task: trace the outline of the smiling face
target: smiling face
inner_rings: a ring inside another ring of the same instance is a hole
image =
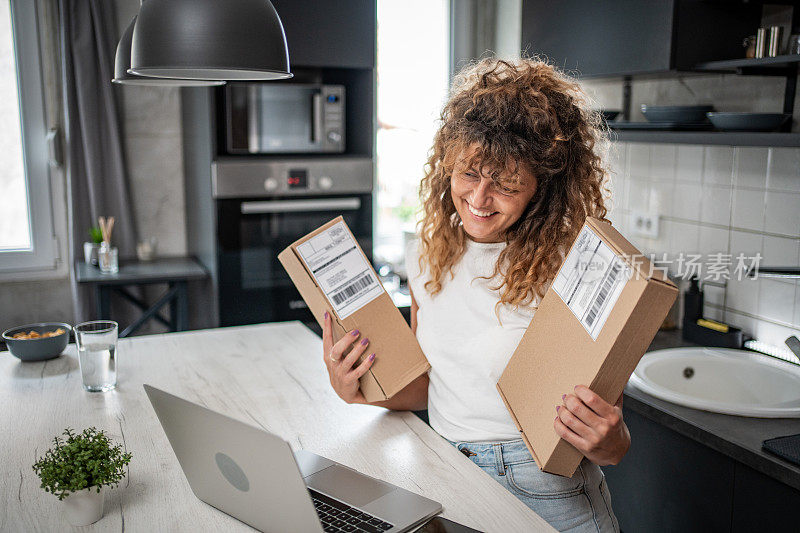
[[[481,170],[479,161],[470,162],[471,156],[476,151],[474,149],[460,153],[455,162],[450,185],[451,193],[455,208],[462,221],[464,230],[474,242],[502,242],[506,231],[521,217],[536,191],[537,179],[520,164],[515,175],[508,170],[485,167]]]

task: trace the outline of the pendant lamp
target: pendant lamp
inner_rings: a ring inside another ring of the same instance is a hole
[[[166,86],[205,86],[224,85],[225,81],[213,80],[197,80],[156,78],[137,76],[129,73],[131,56],[131,45],[133,32],[137,17],[134,17],[132,21],[123,34],[121,39],[118,44],[115,59],[115,67],[113,83],[129,85]]]
[[[132,37],[130,73],[146,77],[206,80],[271,80],[291,77],[286,39],[280,18],[269,0],[147,0],[142,3]]]

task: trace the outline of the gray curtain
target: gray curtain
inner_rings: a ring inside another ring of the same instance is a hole
[[[118,36],[115,20],[114,3],[107,0],[58,0],[65,132],[66,169],[69,213],[71,262],[73,266],[83,259],[83,242],[88,240],[88,228],[97,225],[98,216],[116,216],[112,238],[112,245],[118,246],[120,258],[135,257],[136,232],[131,203],[122,142],[123,137],[120,113],[119,90],[112,85],[114,57]],[[75,297],[75,319],[79,321],[95,318],[92,295],[87,289],[78,285],[73,274],[72,280]]]
[[[471,61],[479,58],[486,54],[496,52],[496,28],[498,9],[498,0],[450,0],[450,82],[459,70]]]

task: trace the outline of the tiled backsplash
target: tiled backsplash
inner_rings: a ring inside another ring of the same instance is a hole
[[[612,170],[612,207],[609,217],[644,254],[668,254],[671,272],[677,272],[679,254],[702,254],[704,268],[709,262],[708,254],[731,254],[730,279],[709,280],[705,285],[705,315],[739,327],[759,340],[783,348],[786,336],[800,334],[800,282],[790,279],[763,278],[736,280],[736,257],[742,252],[746,258],[761,253],[760,266],[800,266],[800,148],[776,148],[626,143],[618,142],[613,146],[610,158]],[[657,238],[644,238],[634,234],[631,215],[633,211],[659,215],[659,233]]]

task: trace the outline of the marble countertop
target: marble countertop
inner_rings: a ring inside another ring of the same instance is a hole
[[[764,439],[800,433],[800,419],[785,418],[777,419],[744,417],[714,413],[681,406],[657,398],[628,385],[625,389],[624,406],[683,435],[796,489],[800,490],[800,467],[762,450],[761,446]],[[697,346],[682,339],[680,330],[659,331],[648,351],[683,346]]]
[[[536,514],[410,412],[395,412],[372,406],[346,404],[333,392],[323,363],[321,340],[300,322],[278,323],[134,337],[120,340],[117,348],[119,377],[117,389],[106,393],[84,393],[75,345],[70,345],[62,356],[46,362],[22,363],[8,353],[0,351],[0,448],[3,454],[0,464],[0,531],[53,531],[67,528],[58,498],[43,491],[31,466],[66,426],[79,430],[94,425],[134,455],[121,485],[106,492],[103,518],[88,528],[94,530],[151,531],[252,530],[246,525],[201,502],[193,494],[141,385],[149,384],[278,435],[296,449],[306,449],[442,503],[444,517],[483,531],[555,531]]]

